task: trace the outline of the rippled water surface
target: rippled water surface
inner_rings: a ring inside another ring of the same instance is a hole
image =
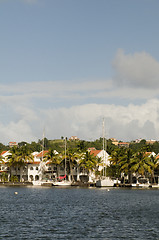
[[[18,240],[19,239],[43,239],[47,240],[52,239],[113,239],[113,240],[120,239],[151,239],[155,240],[159,239],[159,190],[110,189],[110,192],[106,189],[86,188],[69,188],[19,187],[0,187],[0,210],[1,214],[0,221],[0,239]],[[17,191],[17,195],[13,194]]]

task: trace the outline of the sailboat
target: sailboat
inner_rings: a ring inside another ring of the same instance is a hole
[[[40,153],[42,157],[41,156],[41,160],[39,166],[39,180],[33,180],[32,183],[33,185],[38,186],[51,186],[53,185],[52,182],[53,184],[52,180],[47,180],[43,179],[43,172],[45,171],[45,167],[46,165],[44,161],[44,151],[45,153],[44,148],[44,140],[45,130],[43,130],[42,146],[42,151]]]
[[[108,154],[106,152],[106,140],[104,134],[104,118],[103,121],[103,174],[102,178],[96,181],[96,187],[112,187],[114,186],[114,182],[110,177],[106,177],[106,169],[108,157]]]
[[[64,176],[61,176],[56,179],[58,180],[53,183],[53,186],[71,186],[72,182],[67,180],[66,179],[66,136],[65,139],[65,160],[64,167],[65,165],[64,172]]]

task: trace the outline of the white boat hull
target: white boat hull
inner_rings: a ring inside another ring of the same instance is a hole
[[[103,179],[96,181],[96,187],[113,187],[114,185],[114,181],[109,178],[104,178],[106,179]]]
[[[71,186],[72,182],[66,181],[60,181],[59,182],[55,182],[54,181],[53,186]]]
[[[36,186],[43,186],[48,184],[49,185],[53,185],[53,182],[51,181],[32,181],[33,185]]]
[[[32,181],[33,185],[36,186],[41,186],[41,181]]]
[[[132,187],[138,187],[145,188],[149,188],[150,186],[150,184],[132,184]]]

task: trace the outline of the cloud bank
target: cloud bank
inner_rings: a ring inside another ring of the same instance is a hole
[[[137,138],[154,139],[158,139],[159,127],[159,104],[158,91],[159,85],[158,81],[159,73],[159,63],[148,54],[143,52],[130,55],[126,55],[123,50],[119,50],[116,55],[113,62],[114,76],[112,79],[86,79],[70,81],[58,81],[54,80],[39,82],[23,82],[11,84],[0,84],[0,109],[1,113],[0,124],[0,142],[6,144],[10,141],[28,141],[26,142],[36,141],[41,138],[45,127],[46,138],[51,139],[59,138],[65,136],[69,137],[76,134],[80,139],[93,140],[102,136],[102,119],[105,118],[106,134],[107,138],[114,137],[120,140],[133,140]]]
[[[97,104],[87,104],[79,106],[74,106],[67,108],[40,109],[37,111],[31,110],[30,108],[16,107],[12,113],[12,120],[0,124],[0,131],[1,141],[6,143],[12,140],[21,141],[36,141],[40,138],[42,138],[43,129],[45,128],[46,137],[50,139],[60,138],[62,136],[70,137],[72,135],[76,135],[82,139],[93,140],[102,136],[102,119],[105,118],[106,131],[106,135],[108,138],[113,137],[123,140],[133,140],[137,138],[156,139],[158,138],[159,126],[159,99],[154,99],[148,101],[140,106],[136,106],[132,104],[125,106],[119,106],[104,104],[103,105]]]
[[[115,71],[115,75],[114,82],[120,86],[127,86],[137,88],[152,88],[152,89],[156,87],[159,88],[159,62],[158,62],[146,52],[136,53],[132,55],[125,55],[123,50],[119,49],[117,53],[113,62],[113,66]]]

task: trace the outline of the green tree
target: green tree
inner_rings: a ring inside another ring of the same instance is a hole
[[[72,182],[73,181],[75,181],[73,174],[73,168],[76,167],[77,167],[77,162],[80,156],[80,153],[78,153],[74,150],[72,149],[68,149],[66,155],[66,160],[68,164],[67,165]],[[63,156],[63,162],[65,159],[65,153]]]
[[[148,157],[147,156],[144,151],[139,151],[141,152],[136,153],[132,159],[131,166],[131,171],[136,173],[138,175],[142,175],[140,176],[144,177],[148,174],[146,173],[151,173],[152,171],[151,172],[151,167],[150,158]]]
[[[56,152],[52,149],[49,149],[48,153],[44,156],[44,161],[49,161],[50,164],[54,166],[55,164],[56,168],[56,170],[57,178],[59,176],[58,171],[58,167],[61,163],[62,159],[61,155],[57,154],[54,153]],[[52,176],[53,174],[53,169],[52,171]]]
[[[17,171],[18,167],[20,169],[24,167],[28,162],[33,162],[33,156],[29,150],[28,150],[26,146],[22,146],[21,148],[15,147],[13,147],[10,151],[10,155],[8,155],[8,165],[10,168],[10,178],[12,175],[12,167],[14,167],[16,171],[16,177],[17,175]],[[20,177],[22,177],[22,175],[20,172]],[[21,178],[20,181],[22,180]]]
[[[12,169],[14,166],[16,173],[16,177],[17,175],[18,160],[18,156],[17,158],[18,154],[18,149],[17,147],[13,147],[10,151],[10,153],[7,157],[7,161],[8,159],[7,163],[10,169],[10,181],[12,178]]]
[[[1,181],[4,182],[8,181],[8,174],[6,172],[2,172],[1,177]]]
[[[151,183],[156,183],[155,178],[155,171],[158,169],[159,165],[158,158],[155,156],[152,155],[149,157],[150,159],[149,163],[150,167],[151,179]]]
[[[119,163],[120,171],[124,173],[124,183],[125,181],[125,175],[128,175],[128,180],[131,185],[132,181],[132,173],[131,169],[133,157],[133,152],[129,147],[120,158],[119,161]]]
[[[19,170],[24,169],[25,166],[28,166],[28,163],[32,163],[34,160],[33,155],[32,155],[30,150],[28,149],[26,145],[24,145],[18,150],[17,155],[17,166],[21,169]],[[22,181],[22,171],[20,174],[20,181]]]
[[[110,167],[108,169],[109,172],[111,173],[112,177],[119,178],[121,177],[121,171],[120,167],[121,168],[119,164],[125,152],[125,149],[121,148],[116,148],[115,150],[111,152],[110,157],[111,157],[110,160]]]
[[[84,173],[90,174],[89,173],[89,172],[94,170],[94,168],[95,170],[98,162],[97,158],[93,155],[91,155],[87,150],[86,152],[80,160],[79,162],[79,166],[83,169]]]

